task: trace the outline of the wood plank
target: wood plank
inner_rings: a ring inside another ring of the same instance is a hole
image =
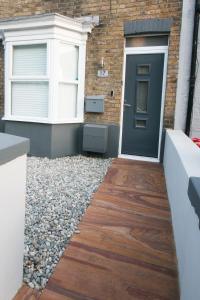
[[[34,290],[30,288],[26,285],[24,284],[17,294],[13,300],[38,300],[40,296],[40,292],[36,290]]]
[[[39,298],[41,300],[159,300],[179,300],[177,269],[172,230],[170,210],[167,198],[164,176],[162,166],[157,164],[119,159],[115,159],[98,191],[94,194],[92,202],[79,226],[80,234],[74,235],[69,245],[57,266],[45,289]],[[35,291],[23,287],[22,297],[14,300],[36,300]]]
[[[93,197],[92,203],[88,209],[79,227],[81,233],[73,237],[69,246],[59,263],[40,299],[45,300],[63,299],[84,300],[127,300],[131,299],[146,300],[174,300],[179,299],[176,263],[171,224],[170,210],[168,204],[162,167],[156,164],[115,159],[103,183]]]

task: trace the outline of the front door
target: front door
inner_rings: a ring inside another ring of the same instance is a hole
[[[126,64],[125,93],[124,106],[122,140],[122,154],[150,157],[158,158],[159,138],[161,109],[162,91],[163,77],[164,61],[164,54],[133,54],[127,55]]]

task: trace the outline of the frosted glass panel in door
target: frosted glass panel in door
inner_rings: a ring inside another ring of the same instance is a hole
[[[76,84],[72,84],[60,83],[59,86],[59,95],[57,107],[57,117],[60,119],[64,119],[68,118],[69,119],[78,117],[77,116],[77,86]]]
[[[13,75],[16,76],[32,76],[30,77],[38,76],[42,76],[46,75],[47,71],[47,45],[45,44],[38,44],[34,45],[26,45],[14,46],[13,49]]]
[[[71,81],[78,80],[78,56],[79,50],[77,46],[72,45],[68,45],[60,42],[59,47],[60,51],[59,49],[59,77],[60,81]]]
[[[146,113],[147,111],[148,92],[149,88],[149,81],[137,81],[136,94],[136,112],[141,113]]]

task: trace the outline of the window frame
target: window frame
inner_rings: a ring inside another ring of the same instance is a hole
[[[77,74],[78,78],[77,80],[61,79],[59,75],[59,71],[57,69],[57,76],[55,76],[53,80],[57,83],[55,87],[57,96],[55,101],[54,104],[58,104],[54,107],[54,122],[57,123],[57,122],[66,123],[66,119],[64,118],[65,119],[58,118],[58,110],[57,110],[59,99],[59,84],[73,85],[77,87],[76,111],[76,117],[71,119],[67,118],[67,123],[79,123],[84,121],[84,106],[83,109],[83,113],[81,114],[79,109],[81,105],[81,98],[82,96],[84,100],[84,86],[83,89],[83,95],[81,96],[82,89],[81,91],[81,89],[82,69],[83,60],[81,60],[81,53],[82,48],[79,44],[67,41],[61,40],[60,39],[56,41],[56,58],[55,56],[56,63],[55,63],[58,69],[58,61],[60,52],[59,51],[59,44],[61,43],[66,45],[73,46],[78,48],[78,57]],[[85,77],[85,72],[84,75]]]
[[[10,103],[11,107],[10,108],[10,113],[11,117],[15,118],[37,120],[41,121],[42,120],[47,120],[49,115],[49,101],[50,99],[49,94],[50,74],[50,68],[49,53],[50,49],[48,41],[40,41],[42,42],[34,41],[33,44],[30,40],[30,42],[13,44],[11,50],[11,64],[9,80],[10,80],[10,94],[11,92],[10,98],[11,96]],[[12,112],[12,83],[20,83],[18,82],[29,83],[43,82],[47,83],[48,87],[48,102],[47,113],[47,117],[39,117],[27,116],[13,115]],[[21,76],[13,75],[14,55],[14,47],[19,46],[27,46],[30,45],[46,45],[46,75],[28,76],[27,75]]]
[[[85,62],[86,44],[75,41],[68,41],[60,39],[36,39],[34,40],[14,41],[10,41],[5,44],[5,113],[3,118],[4,120],[15,121],[29,122],[42,123],[52,124],[71,123],[84,123],[84,96],[85,74]],[[75,118],[67,118],[61,119],[57,117],[57,113],[56,106],[58,99],[58,88],[59,78],[56,63],[56,57],[59,53],[58,44],[59,42],[63,42],[66,44],[72,45],[78,47],[78,80],[73,81],[65,80],[62,82],[69,84],[77,84],[77,113]],[[20,116],[12,115],[12,82],[48,82],[48,117],[40,117]],[[37,45],[36,44],[47,44],[47,74],[44,76],[15,76],[12,74],[13,66],[13,50],[15,46]]]

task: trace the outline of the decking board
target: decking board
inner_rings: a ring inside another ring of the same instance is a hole
[[[69,246],[57,266],[45,289],[39,298],[41,300],[167,300],[179,300],[177,271],[169,205],[167,199],[164,176],[162,166],[158,164],[132,161],[121,159],[115,159],[98,191],[94,194],[92,202],[80,224],[80,234],[74,235]],[[33,293],[28,296],[26,291],[26,296],[14,300],[35,300]]]

